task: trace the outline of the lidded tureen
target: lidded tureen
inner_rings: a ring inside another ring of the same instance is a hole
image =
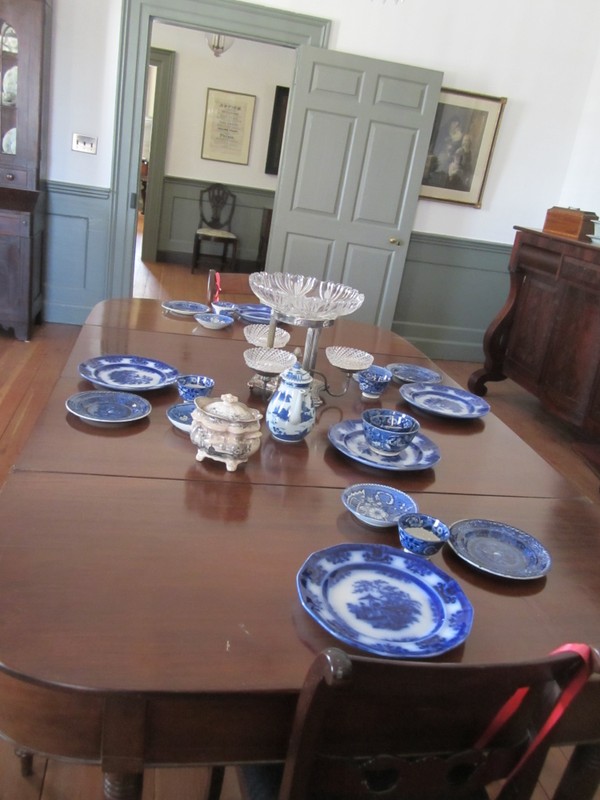
[[[200,397],[195,399],[195,408],[192,414],[192,427],[190,435],[191,440],[198,448],[196,458],[201,462],[205,457],[224,462],[228,471],[235,471],[240,463],[244,462],[259,449],[261,436],[260,421],[262,414],[239,401],[237,397],[231,394],[224,394],[220,398]]]

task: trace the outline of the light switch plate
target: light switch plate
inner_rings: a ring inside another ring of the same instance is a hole
[[[72,150],[92,154],[96,154],[97,150],[97,137],[88,136],[79,134],[73,134],[72,143]]]

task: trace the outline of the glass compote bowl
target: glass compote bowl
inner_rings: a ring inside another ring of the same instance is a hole
[[[246,339],[249,343],[259,347],[267,347],[270,328],[270,326],[265,324],[251,324],[243,327],[243,332]],[[282,328],[276,327],[274,331],[272,346],[274,348],[280,348],[285,347],[290,338],[290,334]]]
[[[346,381],[342,391],[336,396],[340,396],[347,391],[352,375],[369,367],[374,362],[374,356],[367,352],[357,349],[344,346],[330,346],[325,349],[327,359],[331,365],[346,373]],[[329,394],[336,397],[326,383],[325,387]]]
[[[274,328],[276,321],[307,328],[307,332],[302,367],[313,374],[316,362],[318,341],[321,329],[332,325],[338,317],[350,314],[357,310],[364,303],[364,295],[351,287],[341,284],[318,280],[314,277],[282,273],[257,272],[249,275],[249,286],[261,301],[273,309],[271,324]]]
[[[264,392],[274,390],[277,382],[274,378],[293,365],[297,359],[294,353],[275,348],[261,347],[255,347],[244,351],[243,355],[246,365],[255,372],[247,385],[252,389],[259,389]]]

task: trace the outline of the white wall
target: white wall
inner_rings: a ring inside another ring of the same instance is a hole
[[[215,57],[209,49],[203,32],[154,22],[152,33],[152,46],[176,51],[174,84],[165,172],[169,175],[270,189],[275,190],[277,178],[264,172],[276,85],[291,86],[295,64],[295,50],[237,39],[229,50],[220,57]],[[203,159],[201,155],[207,90],[209,88],[254,95],[256,99],[248,165],[239,165]]]
[[[541,227],[548,207],[568,204],[600,212],[600,156],[596,138],[600,125],[600,54],[600,3],[596,0],[505,0],[501,3],[483,3],[479,0],[389,0],[262,0],[262,5],[332,19],[331,49],[443,70],[445,74],[444,86],[508,98],[481,210],[428,200],[420,200],[415,225],[417,231],[508,243],[513,239],[513,224]],[[74,0],[55,0],[49,177],[54,180],[102,186],[111,186],[111,153],[116,103],[115,95],[121,0],[92,4]],[[99,136],[98,157],[70,152],[72,132]],[[169,168],[180,173],[184,153],[169,150]],[[258,147],[262,135],[257,127],[252,147]],[[198,144],[196,135],[190,134],[190,147]],[[236,75],[236,85],[244,78],[244,70]],[[233,49],[219,60],[225,65]],[[197,103],[195,130],[202,103]],[[219,164],[219,178],[229,180],[221,168]]]

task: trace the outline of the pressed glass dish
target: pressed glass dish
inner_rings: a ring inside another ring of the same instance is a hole
[[[283,273],[272,273],[256,272],[249,276],[249,286],[259,299],[279,313],[288,317],[316,321],[333,320],[340,316],[351,314],[359,308],[364,301],[364,295],[348,286],[331,282],[320,281],[313,277]]]
[[[249,343],[258,346],[266,347],[268,339],[269,325],[263,324],[252,324],[244,327],[243,332],[246,339]],[[278,348],[284,347],[290,339],[290,334],[282,328],[275,328],[273,347]]]
[[[369,367],[373,363],[374,357],[365,351],[343,346],[330,346],[325,349],[327,359],[331,365],[340,369],[346,372],[354,372],[363,370]]]
[[[252,369],[261,374],[278,374],[290,367],[296,362],[296,356],[292,353],[274,348],[256,347],[244,351],[244,360],[247,366]]]

